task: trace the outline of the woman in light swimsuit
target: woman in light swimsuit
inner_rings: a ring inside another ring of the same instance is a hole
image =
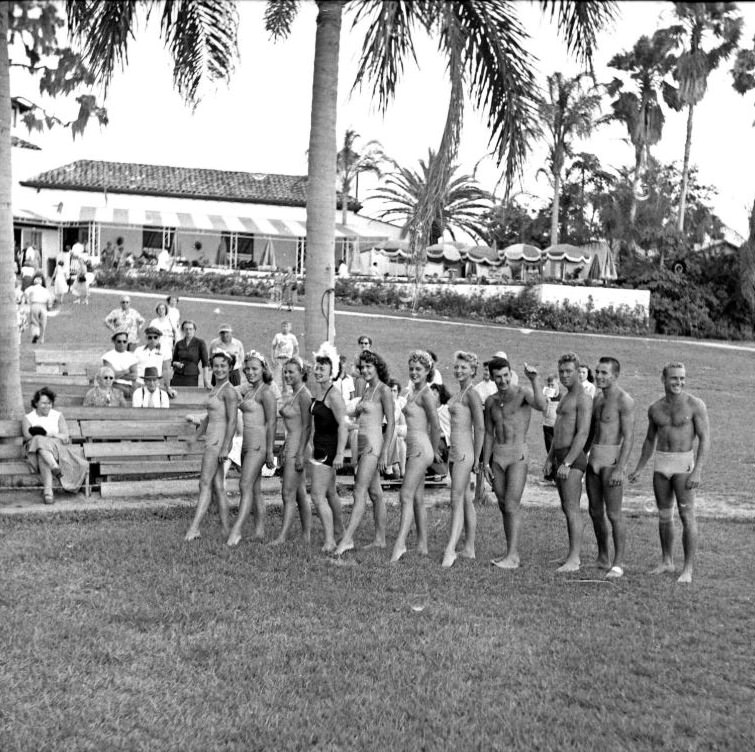
[[[200,422],[191,417],[186,419],[199,426],[197,437],[205,436],[205,447],[201,465],[199,487],[199,498],[194,518],[185,536],[186,542],[200,537],[199,526],[209,507],[213,496],[218,504],[223,532],[227,538],[230,532],[228,504],[224,488],[224,465],[230,451],[237,423],[238,395],[228,381],[231,365],[230,357],[226,353],[216,352],[210,362],[216,383],[210,393],[206,404],[207,414]]]
[[[452,516],[449,541],[444,556],[442,566],[451,567],[457,558],[456,549],[463,527],[465,532],[465,545],[460,555],[467,558],[475,558],[476,513],[469,485],[471,473],[477,473],[484,439],[484,419],[482,402],[479,395],[471,386],[478,367],[478,359],[475,353],[457,351],[454,355],[454,375],[459,383],[459,391],[449,402],[451,430],[451,444],[449,454],[451,481],[451,494]]]
[[[380,482],[380,474],[387,466],[388,441],[384,440],[382,427],[384,419],[386,423],[385,436],[392,436],[394,428],[394,412],[392,395],[388,385],[389,375],[386,363],[378,354],[365,350],[359,354],[357,362],[365,387],[360,402],[356,405],[355,414],[358,418],[358,459],[354,489],[354,502],[348,527],[334,553],[340,555],[354,548],[354,536],[364,513],[368,493],[373,504],[375,535],[374,541],[368,547],[384,548],[386,544],[385,538],[386,514]]]
[[[342,510],[335,486],[336,470],[343,466],[343,458],[348,435],[345,402],[335,382],[339,375],[339,360],[335,347],[323,342],[315,356],[314,374],[317,397],[311,402],[310,411],[312,419],[313,451],[310,461],[311,496],[319,514],[325,533],[325,541],[321,551],[329,553],[336,549],[336,536],[340,537],[343,533]]]
[[[408,360],[410,380],[412,388],[404,408],[407,427],[406,443],[407,451],[405,474],[400,492],[401,512],[400,527],[391,558],[392,563],[396,562],[406,553],[406,540],[413,521],[416,527],[418,553],[427,555],[427,537],[426,514],[424,506],[424,482],[426,471],[433,461],[441,462],[438,451],[441,434],[437,411],[437,402],[429,387],[434,371],[432,357],[425,351],[418,350],[411,353]]]
[[[228,546],[236,546],[240,542],[242,529],[253,508],[254,514],[254,540],[264,539],[265,519],[265,505],[261,490],[261,472],[263,465],[274,468],[274,443],[277,419],[276,412],[276,399],[270,387],[273,377],[265,357],[253,349],[245,357],[243,370],[248,383],[236,388],[241,400],[239,406],[243,421],[242,458],[240,487],[241,497],[239,514],[227,542]]]
[[[283,523],[279,534],[270,545],[279,545],[284,543],[292,523],[297,505],[302,529],[302,538],[307,545],[310,541],[311,523],[311,512],[309,499],[306,492],[304,472],[304,457],[310,437],[310,414],[311,395],[305,384],[306,377],[301,360],[297,358],[291,358],[283,365],[283,379],[291,394],[285,400],[279,411],[284,423],[286,438],[279,455],[279,463],[282,468]]]

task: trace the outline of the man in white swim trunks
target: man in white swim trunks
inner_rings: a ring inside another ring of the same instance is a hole
[[[648,430],[637,465],[628,479],[634,483],[655,451],[653,489],[659,512],[659,533],[663,560],[651,573],[674,572],[673,553],[674,534],[673,523],[673,508],[675,496],[683,530],[684,565],[677,581],[681,583],[691,583],[697,543],[697,526],[694,509],[696,490],[700,486],[701,471],[710,449],[710,431],[706,405],[702,400],[685,391],[686,370],[683,363],[668,363],[661,372],[665,395],[649,407],[648,414]],[[693,446],[696,438],[697,442],[696,453]]]
[[[616,384],[620,374],[620,365],[617,359],[610,357],[601,357],[595,370],[595,378],[598,391],[593,401],[592,422],[592,440],[585,479],[591,517],[598,547],[597,566],[608,571],[606,575],[607,579],[616,579],[624,576],[623,561],[625,545],[625,528],[622,514],[623,486],[626,467],[633,446],[634,428],[634,401],[628,393]],[[608,523],[610,521],[614,546],[614,557],[612,563],[609,557],[609,536]]]
[[[532,408],[543,411],[546,403],[537,370],[524,363],[525,374],[531,383],[525,386],[513,386],[511,368],[508,360],[497,356],[488,362],[490,374],[497,388],[497,392],[487,398],[484,408],[485,426],[485,436],[483,448],[483,470],[494,491],[502,514],[507,547],[506,555],[492,560],[492,564],[502,569],[513,569],[518,567],[520,562],[518,547],[520,524],[520,503],[527,477],[528,459],[526,436],[530,421]]]
[[[553,441],[544,465],[543,474],[548,477],[554,474],[563,512],[566,518],[569,543],[567,558],[556,571],[561,572],[574,572],[579,570],[582,532],[582,522],[580,512],[580,500],[582,488],[582,478],[587,466],[584,450],[588,439],[592,412],[592,400],[585,392],[579,377],[580,360],[575,353],[565,353],[558,361],[559,380],[567,391],[557,407]]]

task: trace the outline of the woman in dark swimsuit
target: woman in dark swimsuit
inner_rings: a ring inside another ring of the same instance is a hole
[[[336,537],[342,535],[343,529],[341,504],[335,489],[336,470],[342,467],[345,447],[348,436],[345,404],[338,388],[334,388],[334,381],[338,378],[339,359],[335,348],[327,342],[322,344],[315,356],[314,375],[317,397],[311,402],[310,411],[312,417],[313,451],[310,461],[311,497],[318,511],[325,533],[325,541],[321,551],[331,553],[336,547]]]

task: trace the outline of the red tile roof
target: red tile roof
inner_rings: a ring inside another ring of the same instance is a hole
[[[43,188],[175,197],[208,200],[293,206],[306,206],[307,176],[244,172],[90,160],[79,160],[48,171],[21,182],[24,187]],[[351,198],[348,206],[357,212],[361,206]]]

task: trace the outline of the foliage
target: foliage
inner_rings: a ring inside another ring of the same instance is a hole
[[[107,111],[91,93],[81,93],[81,89],[89,89],[95,85],[95,76],[80,54],[70,47],[62,44],[58,36],[65,23],[60,16],[58,4],[44,0],[31,0],[27,2],[13,2],[8,4],[10,67],[23,69],[39,79],[39,91],[41,95],[50,97],[76,95],[75,100],[79,106],[77,118],[66,121],[36,102],[24,101],[28,108],[22,115],[22,119],[29,131],[40,131],[58,126],[71,128],[73,137],[82,134],[91,116],[95,117],[100,125],[108,125]]]
[[[490,207],[491,195],[479,186],[471,175],[452,176],[457,168],[452,166],[448,181],[434,199],[432,209],[433,218],[428,244],[437,243],[446,233],[456,240],[456,233],[462,231],[478,239],[485,238],[486,229],[482,216]],[[406,235],[415,220],[417,210],[425,200],[430,187],[430,179],[437,156],[431,148],[427,160],[419,160],[419,171],[397,166],[397,170],[388,175],[381,186],[373,192],[371,198],[383,200],[388,206],[377,213],[382,219],[401,221],[403,225],[402,234]]]
[[[346,201],[351,194],[353,181],[362,173],[374,173],[378,178],[382,176],[386,164],[391,161],[384,152],[382,145],[376,140],[367,141],[357,152],[357,141],[360,137],[358,133],[351,129],[346,129],[343,144],[337,155],[337,170],[342,201]]]
[[[513,198],[506,199],[489,210],[485,217],[486,225],[486,235],[491,243],[495,243],[498,248],[504,248],[509,245],[519,243],[532,244],[539,248],[545,248],[549,244],[550,220],[550,213],[547,208],[533,212]]]

